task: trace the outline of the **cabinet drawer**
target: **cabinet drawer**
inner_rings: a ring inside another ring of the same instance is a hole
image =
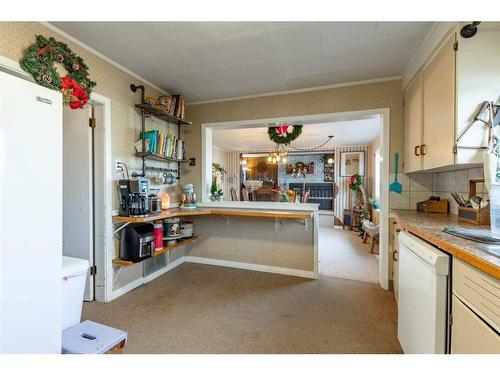
[[[492,329],[488,326],[464,304],[454,295],[452,299],[453,323],[452,328],[451,353],[454,354],[500,354],[500,336]]]
[[[458,259],[453,258],[453,293],[455,294],[475,312],[491,325],[498,331],[500,330],[500,281],[478,270]]]

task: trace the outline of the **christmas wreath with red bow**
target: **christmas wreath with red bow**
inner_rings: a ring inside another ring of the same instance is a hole
[[[51,37],[47,39],[40,35],[36,35],[36,42],[27,49],[24,56],[20,62],[22,69],[31,74],[36,82],[41,85],[51,89],[61,91],[63,94],[64,105],[69,105],[72,109],[84,108],[88,101],[91,92],[96,83],[88,78],[88,68],[81,57],[75,54],[66,44],[57,41]],[[64,77],[60,76],[55,67],[56,62],[62,64],[69,74]]]
[[[302,132],[302,125],[280,125],[276,127],[268,127],[268,133],[270,140],[278,144],[289,145],[293,141],[299,137]]]

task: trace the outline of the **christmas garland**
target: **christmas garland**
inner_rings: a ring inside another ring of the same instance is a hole
[[[96,83],[88,78],[88,68],[81,57],[75,54],[66,44],[57,41],[51,37],[47,39],[40,35],[36,35],[36,42],[27,49],[24,56],[20,62],[22,69],[31,74],[36,82],[41,85],[51,89],[63,92],[64,105],[69,105],[72,109],[84,108],[89,98],[91,92]],[[58,73],[55,66],[56,62],[62,64],[69,73],[66,77],[61,77]]]
[[[289,145],[293,141],[299,137],[302,132],[302,125],[281,125],[276,127],[271,127],[268,129],[268,133],[270,140],[278,144]]]

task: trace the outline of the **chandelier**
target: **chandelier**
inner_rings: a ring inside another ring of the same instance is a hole
[[[285,147],[281,144],[277,144],[277,145],[274,151],[270,153],[269,154],[267,161],[272,164],[280,164],[278,163],[286,164],[288,161],[288,152],[283,148]]]

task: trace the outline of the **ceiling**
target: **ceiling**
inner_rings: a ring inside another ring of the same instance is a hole
[[[331,122],[317,124],[304,124],[302,133],[297,140],[292,142],[293,147],[304,149],[317,147],[328,139],[329,134],[335,136],[325,147],[330,148],[343,145],[365,145],[371,143],[379,136],[380,126],[380,120],[378,117],[368,118],[355,120]],[[254,128],[232,129],[213,129],[212,138],[212,145],[224,150],[266,150],[273,149],[277,145],[269,140],[267,132],[268,129],[267,124],[263,124],[259,127]]]
[[[404,69],[432,26],[432,22],[50,22],[56,27],[154,84],[170,93],[181,93],[191,102],[226,98],[308,88],[333,84],[402,75]]]

